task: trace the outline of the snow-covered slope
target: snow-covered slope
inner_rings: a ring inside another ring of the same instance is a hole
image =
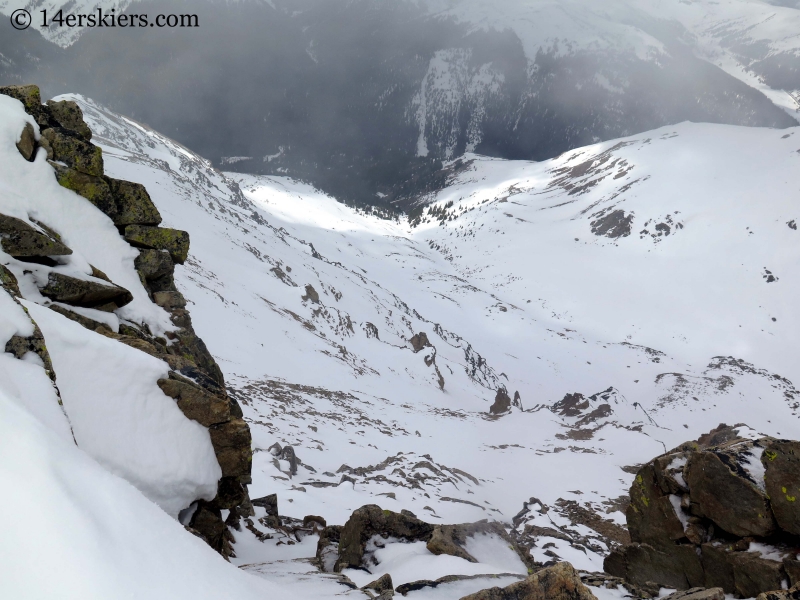
[[[472,156],[466,168],[409,223],[388,221],[354,211],[303,183],[286,178],[220,174],[184,147],[76,96],[103,150],[108,174],[145,184],[169,227],[179,223],[192,234],[191,254],[175,278],[190,302],[195,328],[214,354],[252,429],[254,446],[252,498],[277,492],[281,513],[299,518],[316,513],[331,523],[344,523],[353,509],[372,502],[394,510],[407,509],[436,524],[486,518],[556,529],[560,535],[540,536],[533,553],[537,559],[564,558],[595,572],[624,519],[619,504],[633,477],[631,467],[723,423],[745,422],[760,433],[798,437],[797,317],[790,308],[798,288],[799,129],[775,130],[687,124],[581,149],[544,163],[512,162]],[[301,577],[285,560],[313,555],[314,543],[277,546],[244,530],[235,534],[237,561],[267,578]],[[416,549],[386,550],[385,561],[413,565]],[[270,447],[291,445],[301,462],[296,471]]]

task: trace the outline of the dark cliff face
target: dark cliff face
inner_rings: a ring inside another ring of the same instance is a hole
[[[198,13],[199,29],[95,29],[86,32],[74,45],[63,51],[32,36],[3,36],[0,51],[11,62],[0,75],[41,81],[46,96],[68,91],[83,93],[178,140],[224,169],[258,173],[288,174],[308,180],[349,203],[408,206],[420,192],[442,184],[441,163],[469,151],[506,158],[542,160],[591,142],[619,137],[686,120],[783,127],[796,123],[758,92],[697,58],[677,41],[680,33],[657,23],[637,24],[665,43],[670,54],[655,62],[613,52],[567,52],[555,47],[529,61],[518,38],[510,31],[470,31],[466,25],[426,16],[413,2],[275,0],[276,9],[264,3],[170,2],[134,3],[128,13]],[[774,77],[785,77],[786,66],[779,66]],[[250,158],[226,163],[225,157]],[[23,49],[15,40],[25,38]]]

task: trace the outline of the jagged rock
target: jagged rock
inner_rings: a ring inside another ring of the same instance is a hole
[[[34,322],[34,331],[33,335],[26,337],[15,335],[10,338],[6,344],[4,351],[13,355],[18,359],[22,359],[27,353],[32,352],[38,356],[42,361],[45,370],[52,379],[54,378],[54,372],[51,359],[47,349],[43,334],[37,325]]]
[[[268,516],[279,518],[277,494],[271,494],[263,497],[251,500],[252,505],[265,508]]]
[[[427,334],[424,332],[419,332],[413,336],[409,341],[411,344],[414,352],[417,353],[426,347],[431,347]]]
[[[686,480],[691,491],[691,498],[694,509],[727,532],[740,537],[749,536],[764,537],[774,533],[776,526],[766,495],[751,482],[740,474],[731,470],[715,452],[693,452],[688,459]]]
[[[221,477],[218,483],[218,489],[216,497],[213,502],[222,509],[234,509],[240,506],[242,510],[239,511],[242,515],[249,514],[251,510],[244,510],[245,505],[250,505],[250,503],[246,487],[234,477]]]
[[[58,183],[63,187],[76,193],[89,201],[113,220],[117,214],[118,210],[110,187],[104,178],[84,173],[74,168],[52,162]]]
[[[376,592],[378,595],[388,591],[394,591],[392,579],[390,574],[386,573],[377,579],[361,587],[362,590],[370,590]]]
[[[387,510],[382,510],[378,505],[366,505],[354,511],[342,529],[341,533],[337,560],[334,567],[334,571],[339,572],[346,568],[357,568],[361,567],[367,543],[373,536],[392,537],[412,542],[417,541],[428,541],[433,533],[433,526],[418,519]]]
[[[91,141],[92,135],[91,130],[84,120],[82,111],[78,104],[73,101],[60,101],[48,100],[46,105],[51,117],[63,128],[73,131],[87,142]]]
[[[511,399],[504,387],[500,387],[497,391],[493,405],[490,407],[489,412],[492,414],[500,414],[508,411],[511,405]]]
[[[718,587],[708,589],[699,587],[681,591],[675,592],[661,598],[661,600],[724,600],[725,597],[723,589]]]
[[[160,214],[150,197],[145,187],[141,184],[117,179],[107,178],[116,206],[116,214],[112,217],[115,225],[119,227],[131,225],[158,225],[162,219]]]
[[[41,137],[47,141],[52,152],[52,161],[61,162],[83,173],[97,177],[103,177],[103,165],[102,152],[100,148],[82,140],[78,137],[71,135],[69,130],[59,127],[52,127],[42,131]]]
[[[766,492],[770,500],[771,508],[780,529],[795,535],[800,535],[800,485],[800,442],[787,440],[774,440],[764,448],[761,459],[765,469],[765,480]]]
[[[252,452],[251,445],[252,437],[247,423],[242,418],[231,418],[229,422],[214,425],[209,428],[212,444],[224,477],[236,477],[241,483],[250,483],[251,479]]]
[[[479,562],[465,548],[467,538],[482,534],[494,535],[502,539],[506,545],[515,551],[523,562],[529,568],[533,568],[535,564],[528,551],[520,547],[508,534],[501,523],[484,521],[479,522],[453,525],[436,525],[426,547],[432,554],[439,555],[446,554],[459,557],[471,562]]]
[[[309,300],[315,304],[319,304],[319,295],[312,285],[308,284],[305,287],[305,295],[302,296],[301,300]]]
[[[43,128],[49,127],[55,123],[44,106],[42,105],[40,91],[37,85],[13,85],[0,87],[0,94],[6,95],[21,101],[27,113],[33,116],[39,126]]]
[[[154,303],[169,311],[178,308],[185,308],[187,303],[186,300],[180,292],[174,291],[163,291],[159,292],[154,292],[153,297]]]
[[[192,330],[188,312],[184,309],[173,309],[171,312],[172,322],[182,328],[172,334],[172,340],[179,342],[168,347],[169,352],[184,357],[190,357],[197,366],[201,369],[219,385],[224,385],[224,378],[221,371],[202,340]]]
[[[226,527],[221,515],[220,509],[208,502],[200,500],[197,508],[192,516],[189,526],[200,534],[201,537],[215,550],[225,555],[225,539]]]
[[[503,588],[495,587],[465,596],[460,600],[596,600],[595,596],[581,581],[577,572],[569,562],[561,562],[532,574],[526,579]]]
[[[781,589],[784,577],[781,562],[766,559],[756,552],[731,552],[729,557],[732,564],[735,587],[734,593],[740,598],[750,598],[758,595],[766,590],[776,590]]]
[[[194,420],[206,427],[230,421],[230,403],[226,397],[209,393],[203,388],[171,372],[168,379],[159,379],[157,383],[164,394],[176,400],[178,406],[187,418]]]
[[[36,147],[37,147],[35,136],[35,132],[32,125],[30,123],[26,123],[20,136],[19,140],[16,144],[16,146],[22,156],[29,162],[33,160],[35,156]]]
[[[188,233],[180,230],[140,225],[130,225],[125,228],[125,239],[132,245],[136,247],[168,251],[173,261],[178,264],[183,264],[188,256],[190,242]]]
[[[316,557],[320,569],[324,572],[333,572],[338,558],[338,550],[343,526],[331,525],[324,528],[320,533],[316,553]]]
[[[658,484],[657,473],[659,465],[653,462],[642,468],[636,476],[629,492],[631,501],[626,511],[626,517],[632,542],[646,543],[656,547],[668,545],[685,537],[683,525],[676,514],[670,499]]]
[[[174,270],[174,264],[169,253],[165,250],[147,249],[140,249],[139,255],[135,260],[134,265],[138,272],[148,281],[158,279],[165,276],[172,277]]]
[[[677,545],[665,552],[646,544],[633,543],[611,552],[604,561],[604,568],[608,573],[625,579],[637,585],[643,586],[650,582],[654,582],[677,589],[687,589],[693,587],[701,587],[705,584],[704,571],[694,545]]]
[[[55,272],[50,272],[47,285],[40,290],[43,295],[55,301],[76,306],[106,309],[115,309],[126,305],[133,300],[131,293],[122,287],[97,281],[79,279]]]
[[[31,225],[20,219],[0,214],[0,245],[5,253],[20,259],[35,257],[63,256],[72,254],[72,250],[66,246],[59,240],[53,237],[44,231],[38,230]]]
[[[800,600],[800,586],[794,586],[786,590],[780,589],[773,591],[761,593],[756,598],[756,600]]]

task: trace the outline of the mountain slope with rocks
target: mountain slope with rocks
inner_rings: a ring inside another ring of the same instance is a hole
[[[584,148],[539,164],[467,155],[442,192],[429,196],[407,220],[387,220],[347,207],[307,184],[289,178],[224,174],[180,145],[85,98],[73,95],[55,100],[77,102],[102,154],[106,176],[144,185],[163,220],[161,226],[185,229],[192,241],[184,263],[175,267],[174,279],[191,313],[194,330],[208,345],[231,399],[238,403],[252,435],[252,514],[227,512],[231,562],[269,582],[364,596],[356,589],[389,574],[394,588],[414,597],[459,597],[524,579],[528,568],[515,553],[502,554],[506,535],[538,565],[567,560],[583,573],[601,572],[608,553],[631,542],[625,518],[629,489],[642,463],[735,417],[741,434],[797,439],[796,322],[790,303],[796,292],[797,237],[794,196],[799,188],[797,131],[686,124]],[[370,504],[387,517],[372,518],[353,559],[344,562],[348,524]],[[499,529],[444,529],[453,524],[473,524],[483,519],[503,524]],[[416,531],[391,514],[422,522]],[[596,595],[621,593],[601,586]]]

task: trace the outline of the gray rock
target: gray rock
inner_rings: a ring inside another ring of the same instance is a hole
[[[73,101],[60,101],[48,100],[46,105],[51,117],[63,128],[74,132],[88,143],[92,137],[92,132],[84,120],[82,111],[78,104]]]
[[[171,372],[169,379],[159,379],[157,383],[164,394],[176,400],[178,406],[187,418],[194,420],[206,427],[230,421],[230,403],[227,397],[213,394],[196,384]]]
[[[9,96],[18,100],[22,103],[26,112],[34,117],[40,127],[49,127],[56,123],[50,116],[46,108],[42,105],[40,91],[37,85],[12,85],[0,87],[0,94]]]
[[[166,276],[172,276],[174,272],[174,263],[171,258],[169,252],[163,250],[147,249],[140,249],[139,255],[135,260],[134,265],[138,272],[148,281],[157,279]]]
[[[40,290],[42,294],[52,300],[76,306],[112,310],[126,305],[132,301],[133,297],[128,290],[116,285],[98,281],[79,279],[55,272],[50,272],[47,285]]]
[[[138,225],[130,225],[125,228],[124,238],[135,247],[168,251],[173,261],[178,264],[183,264],[188,256],[190,242],[188,233],[180,230]]]
[[[63,163],[83,173],[97,177],[102,177],[104,172],[103,165],[102,152],[100,148],[82,140],[78,137],[71,134],[70,130],[59,127],[52,127],[42,131],[41,137],[47,141],[52,151],[52,160]]]
[[[62,186],[76,193],[89,201],[113,220],[117,217],[118,210],[111,189],[106,180],[102,177],[92,175],[79,171],[74,168],[51,162],[54,169],[58,183]]]
[[[308,284],[305,287],[305,295],[302,296],[301,300],[309,300],[315,304],[319,304],[320,299],[318,293],[312,285]]]
[[[511,399],[505,389],[501,387],[497,390],[494,402],[488,411],[492,414],[500,414],[508,411],[511,405]]]
[[[383,575],[379,578],[361,587],[362,590],[370,590],[380,594],[389,591],[393,592],[394,588],[391,576],[389,573]]]
[[[414,352],[417,353],[426,347],[431,347],[427,334],[424,332],[419,332],[413,336],[409,341],[411,344]]]
[[[160,224],[162,220],[161,215],[152,201],[145,187],[140,184],[117,179],[107,178],[116,206],[117,211],[113,218],[115,225],[122,227],[129,225],[149,225],[154,226]]]
[[[180,292],[174,291],[164,291],[162,292],[157,292],[153,293],[153,299],[156,304],[169,311],[170,311],[176,308],[185,308],[187,303],[186,300]]]
[[[528,551],[517,544],[508,534],[501,523],[484,521],[479,522],[453,525],[436,525],[426,547],[434,555],[446,554],[459,557],[471,562],[479,562],[466,550],[467,538],[479,535],[493,535],[502,539],[506,545],[514,550],[529,569],[535,568],[535,564]]]
[[[44,257],[70,255],[72,251],[59,240],[42,230],[38,230],[31,225],[20,219],[0,214],[0,245],[3,251],[16,258]]]
[[[776,530],[776,523],[766,496],[758,487],[739,473],[732,471],[717,454],[711,451],[691,453],[687,466],[687,482],[690,490],[693,509],[699,511],[700,515],[708,518],[725,531],[738,537],[751,536],[767,537]]]
[[[346,568],[361,568],[367,543],[373,536],[391,537],[412,542],[430,540],[433,533],[433,526],[418,519],[387,510],[382,510],[378,505],[366,505],[354,511],[350,518],[344,526],[341,531],[337,560],[334,567],[334,572],[340,572]]]
[[[770,500],[772,511],[779,527],[783,530],[795,535],[800,535],[800,468],[800,442],[787,440],[774,440],[765,447],[761,457],[762,462],[765,468],[765,484],[767,494]]]
[[[756,598],[756,600],[800,600],[800,586],[796,585],[786,590],[780,589],[759,594]]]
[[[30,123],[26,123],[20,136],[20,140],[16,144],[16,146],[22,156],[28,161],[32,161],[34,158],[37,145],[35,138],[35,133],[33,127]]]
[[[251,483],[252,452],[251,446],[252,442],[251,434],[248,425],[243,419],[233,417],[227,422],[211,426],[209,430],[213,448],[224,477],[236,477],[242,483]]]

